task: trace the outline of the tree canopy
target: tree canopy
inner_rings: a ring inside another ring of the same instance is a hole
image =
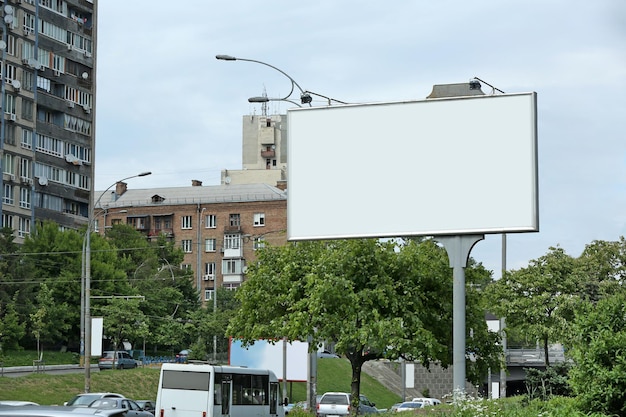
[[[243,344],[252,344],[259,339],[275,339],[286,337],[290,340],[311,340],[311,350],[323,343],[334,343],[336,352],[346,356],[351,363],[353,375],[351,390],[354,399],[359,399],[361,368],[366,361],[385,357],[392,359],[401,357],[428,365],[434,361],[445,367],[451,363],[452,327],[452,275],[445,250],[431,240],[398,242],[392,241],[383,242],[372,239],[303,242],[260,250],[257,263],[249,268],[246,281],[236,294],[241,306],[229,323],[228,334],[241,339]],[[490,366],[499,367],[497,336],[487,331],[484,315],[478,303],[471,302],[477,294],[471,293],[468,298],[468,356],[471,370],[467,375],[477,382],[483,375],[477,375]],[[468,278],[483,281],[489,279],[489,272],[472,262]]]

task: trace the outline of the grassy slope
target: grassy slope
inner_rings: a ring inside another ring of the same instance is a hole
[[[43,404],[55,404],[59,405],[71,398],[76,394],[84,391],[84,373],[59,375],[39,374],[16,378],[6,377],[0,378],[0,400],[24,400],[33,401]],[[120,393],[130,398],[141,399],[156,399],[159,371],[155,368],[139,368],[134,370],[95,372],[91,373],[91,392],[107,391]],[[339,391],[350,392],[351,369],[349,362],[344,359],[327,359],[318,360],[318,373],[317,390],[319,394],[329,391]],[[398,396],[390,392],[378,382],[366,374],[362,374],[361,393],[364,394],[380,408],[387,408],[400,400]],[[306,383],[290,383],[288,387],[288,393],[292,402],[306,400]]]

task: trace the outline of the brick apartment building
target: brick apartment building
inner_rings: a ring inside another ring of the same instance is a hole
[[[128,189],[125,183],[118,183],[115,190],[103,196],[95,210],[94,225],[100,233],[115,224],[126,224],[145,234],[148,239],[155,239],[162,233],[182,248],[185,254],[183,262],[179,267],[194,270],[195,286],[199,289],[202,302],[212,301],[214,289],[221,287],[232,289],[239,287],[245,278],[246,264],[254,260],[256,249],[268,243],[274,246],[286,243],[287,213],[287,196],[284,190],[265,184],[239,184],[204,186],[198,181],[191,181],[193,186],[143,189]]]

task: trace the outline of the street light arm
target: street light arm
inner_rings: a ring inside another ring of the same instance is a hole
[[[332,100],[333,101],[337,103],[344,104],[350,104],[345,102],[325,96],[321,94],[309,91],[305,91],[305,94],[314,95],[324,98],[324,99],[328,100],[328,104],[331,105]]]
[[[292,94],[294,90],[294,86],[298,88],[301,94],[301,102],[304,104],[309,104],[310,106],[311,99],[310,95],[302,89],[300,85],[290,76],[285,72],[279,68],[267,63],[261,61],[250,59],[243,58],[239,58],[228,55],[220,55],[216,55],[216,59],[220,60],[231,61],[244,61],[256,63],[269,67],[279,72],[289,79],[292,84],[290,93],[281,100],[287,100]]]
[[[142,173],[127,177],[121,179],[115,182],[109,186],[103,191],[95,202],[93,206],[93,209],[99,204],[102,198],[106,193],[109,190],[117,184],[119,183],[133,178],[147,176],[153,174],[150,172],[142,172]],[[90,224],[91,226],[91,222],[95,219],[91,218],[93,219],[90,219]],[[93,210],[91,211],[93,214]]]
[[[285,101],[295,105],[298,107],[302,107],[300,104],[294,101],[284,98],[270,98],[262,96],[255,96],[257,97],[252,97],[248,98],[248,102],[253,103],[266,103],[270,101]]]

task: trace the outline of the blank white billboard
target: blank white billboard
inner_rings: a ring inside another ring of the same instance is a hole
[[[434,99],[416,101],[288,109],[288,240],[301,240],[367,237],[426,236],[538,231],[538,187],[536,93],[528,93]]]
[[[244,366],[249,368],[266,369],[272,370],[279,380],[284,380],[283,376],[286,375],[287,381],[307,381],[308,365],[308,342],[295,341],[289,342],[277,341],[273,344],[265,340],[257,340],[254,345],[243,348],[240,340],[235,339],[231,339],[230,343],[229,358],[229,365],[238,366]],[[286,361],[283,360],[285,352],[286,356]]]

